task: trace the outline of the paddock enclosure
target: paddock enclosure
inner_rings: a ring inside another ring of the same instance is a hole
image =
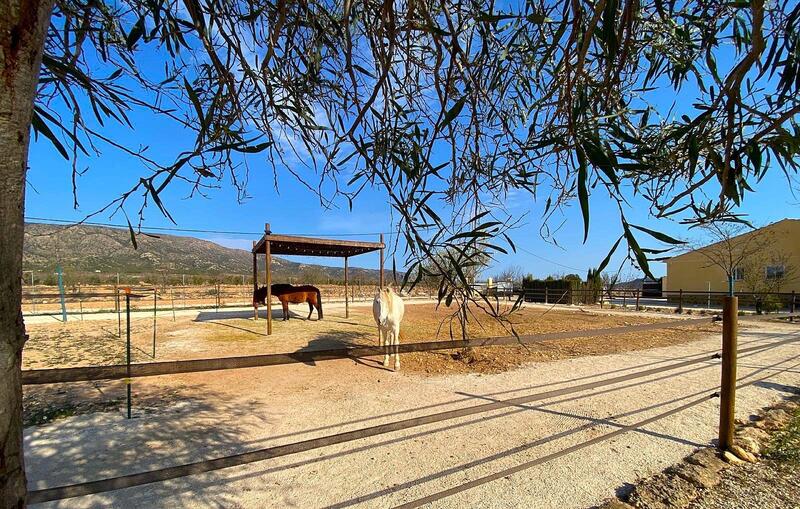
[[[201,310],[173,316],[169,310],[158,313],[156,325],[156,361],[265,354],[377,344],[377,329],[372,317],[371,302],[353,304],[349,318],[345,317],[341,304],[332,303],[323,321],[306,320],[307,308],[303,305],[289,305],[293,320],[283,323],[279,320],[273,322],[273,335],[266,336],[262,321],[266,314],[265,309],[259,309],[260,321],[254,321],[251,310]],[[476,358],[465,363],[455,352],[433,352],[405,354],[409,364],[404,370],[435,374],[456,371],[497,372],[527,361],[599,354],[668,345],[688,341],[700,334],[720,329],[710,324],[699,326],[681,326],[682,320],[676,319],[672,328],[654,331],[645,336],[637,333],[555,342],[551,345],[537,345],[492,347],[485,352],[477,349],[470,353]],[[118,337],[118,317],[109,313],[107,318],[63,323],[42,318],[26,326],[29,337],[23,357],[24,369],[118,364],[125,361],[124,338]],[[521,310],[511,317],[518,334],[531,334],[607,328],[666,321],[663,316],[570,310],[552,310],[530,307]],[[462,337],[459,320],[449,321],[449,315],[456,310],[427,301],[407,300],[408,308],[401,330],[401,343],[442,340]],[[133,363],[152,362],[153,319],[151,311],[131,314]],[[475,313],[480,322],[469,321],[468,327],[471,338],[509,336],[509,330],[490,317]],[[280,304],[273,302],[273,319],[281,316]]]
[[[45,503],[54,507],[141,506],[312,507],[415,507],[429,503],[434,507],[492,506],[587,507],[608,488],[660,468],[694,448],[709,443],[716,431],[719,404],[710,396],[719,386],[720,325],[708,317],[674,318],[656,314],[527,306],[512,318],[519,335],[536,335],[585,331],[591,336],[541,340],[523,344],[405,353],[401,372],[383,369],[378,355],[253,368],[134,378],[132,383],[134,419],[123,419],[126,380],[113,380],[25,386],[26,446],[33,502],[81,494],[52,488],[98,481],[94,494]],[[201,359],[312,351],[377,344],[377,330],[367,305],[351,305],[348,319],[341,303],[326,307],[325,321],[305,320],[306,308],[292,305],[296,320],[274,321],[272,335],[266,336],[263,319],[254,322],[251,310],[201,310],[188,315],[160,312],[157,319],[155,361]],[[741,323],[739,414],[742,418],[800,381],[800,351],[796,324]],[[115,314],[64,323],[41,316],[27,326],[30,337],[23,357],[24,369],[120,364],[126,355]],[[448,317],[453,310],[425,301],[409,300],[400,345],[449,339]],[[145,312],[131,314],[133,362],[152,363],[152,314]],[[507,336],[509,332],[486,316],[468,323],[470,338]],[[130,480],[140,474],[151,480],[141,486]],[[461,336],[455,319],[453,336]],[[613,335],[591,333],[614,329]]]

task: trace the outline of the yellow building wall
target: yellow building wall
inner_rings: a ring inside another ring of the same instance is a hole
[[[663,283],[663,289],[667,291],[708,291],[710,286],[710,291],[728,291],[728,283],[725,273],[721,268],[711,264],[709,260],[696,250],[672,258],[667,261],[667,275]],[[800,292],[800,220],[786,219],[761,229],[772,233],[777,252],[786,253],[789,257],[789,262],[795,269],[795,277],[781,287],[780,292]],[[738,287],[742,282],[735,282],[736,291],[744,290]]]

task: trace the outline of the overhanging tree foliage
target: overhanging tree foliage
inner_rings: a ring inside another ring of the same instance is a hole
[[[437,251],[456,249],[466,263],[477,252],[493,253],[513,248],[502,203],[509,190],[523,190],[546,203],[545,217],[576,198],[589,233],[591,193],[603,193],[620,203],[620,232],[638,266],[649,273],[647,258],[661,251],[642,247],[641,238],[675,245],[675,239],[627,222],[624,205],[635,195],[645,196],[655,217],[677,217],[693,224],[730,216],[746,192],[770,169],[795,174],[798,145],[800,8],[792,3],[736,2],[524,2],[499,10],[492,1],[386,2],[185,1],[103,3],[82,1],[56,2],[47,43],[33,128],[53,141],[78,172],[77,156],[99,143],[110,143],[140,158],[151,171],[113,206],[122,208],[141,192],[145,198],[135,206],[153,203],[169,218],[159,193],[180,180],[199,191],[227,176],[245,194],[248,162],[267,160],[274,170],[289,151],[300,153],[310,167],[289,170],[316,192],[331,182],[337,191],[319,197],[326,204],[339,197],[352,201],[365,186],[384,187],[395,210],[411,268]],[[129,123],[129,110],[151,109],[195,133],[195,143],[169,162],[153,161],[142,148],[106,138],[101,124],[111,121]],[[435,273],[446,281],[445,294],[466,282],[462,274],[442,266]],[[664,99],[666,93],[679,99],[672,104]]]
[[[23,190],[16,183],[25,176],[29,128],[52,143],[72,165],[73,178],[84,170],[80,160],[109,145],[140,160],[146,169],[136,186],[111,202],[105,213],[136,211],[153,204],[169,219],[169,204],[161,200],[166,187],[183,184],[198,194],[228,178],[244,198],[250,163],[290,170],[327,204],[336,199],[353,201],[366,186],[384,189],[397,216],[397,228],[405,240],[407,273],[440,280],[439,295],[447,301],[469,286],[463,269],[476,259],[515,248],[508,232],[516,219],[502,206],[509,191],[522,191],[545,204],[544,223],[560,208],[577,201],[588,236],[591,214],[590,195],[601,193],[619,204],[619,238],[598,268],[601,273],[620,243],[647,274],[648,259],[664,249],[645,247],[645,241],[675,246],[678,240],[627,221],[631,200],[646,200],[653,216],[699,224],[733,217],[745,194],[771,170],[795,177],[799,142],[800,8],[795,2],[733,1],[522,1],[500,6],[490,1],[405,1],[161,0],[108,2],[101,0],[11,0],[0,13],[3,86],[3,108],[15,112],[4,127],[24,135],[2,137],[6,157],[1,164],[9,206],[0,218],[7,240],[2,250],[3,277],[2,341],[12,352],[3,369],[18,370],[24,330],[18,320]],[[168,161],[154,159],[146,148],[107,133],[110,122],[142,129],[133,119],[148,111],[192,133],[194,140]],[[297,168],[282,163],[288,153],[297,152],[308,165]],[[39,62],[43,61],[38,88],[27,87]],[[0,483],[19,486],[20,468]],[[0,425],[0,439],[17,432]]]

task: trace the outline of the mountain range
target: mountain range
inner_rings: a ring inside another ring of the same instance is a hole
[[[24,270],[52,274],[58,264],[65,273],[90,275],[94,274],[113,273],[147,275],[157,274],[173,276],[187,275],[206,278],[237,277],[252,275],[252,256],[250,251],[225,247],[210,241],[185,236],[167,235],[137,235],[137,249],[132,245],[129,230],[109,227],[81,225],[57,225],[41,223],[26,223],[23,262]],[[273,280],[312,283],[321,283],[327,280],[340,281],[344,277],[343,268],[297,262],[273,255],[272,260]],[[378,279],[379,270],[350,267],[349,276],[352,281],[370,281]],[[263,275],[263,256],[259,261],[259,272]]]

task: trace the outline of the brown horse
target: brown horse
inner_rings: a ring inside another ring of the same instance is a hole
[[[287,321],[290,317],[288,309],[288,303],[298,304],[306,301],[309,305],[309,314],[307,319],[310,319],[315,306],[318,312],[318,320],[322,320],[323,316],[320,290],[314,286],[308,285],[295,286],[288,284],[273,284],[271,287],[271,294],[279,299],[282,305],[283,311],[283,319]],[[253,298],[253,304],[257,318],[258,303],[266,304],[267,286],[263,286],[254,291]]]

